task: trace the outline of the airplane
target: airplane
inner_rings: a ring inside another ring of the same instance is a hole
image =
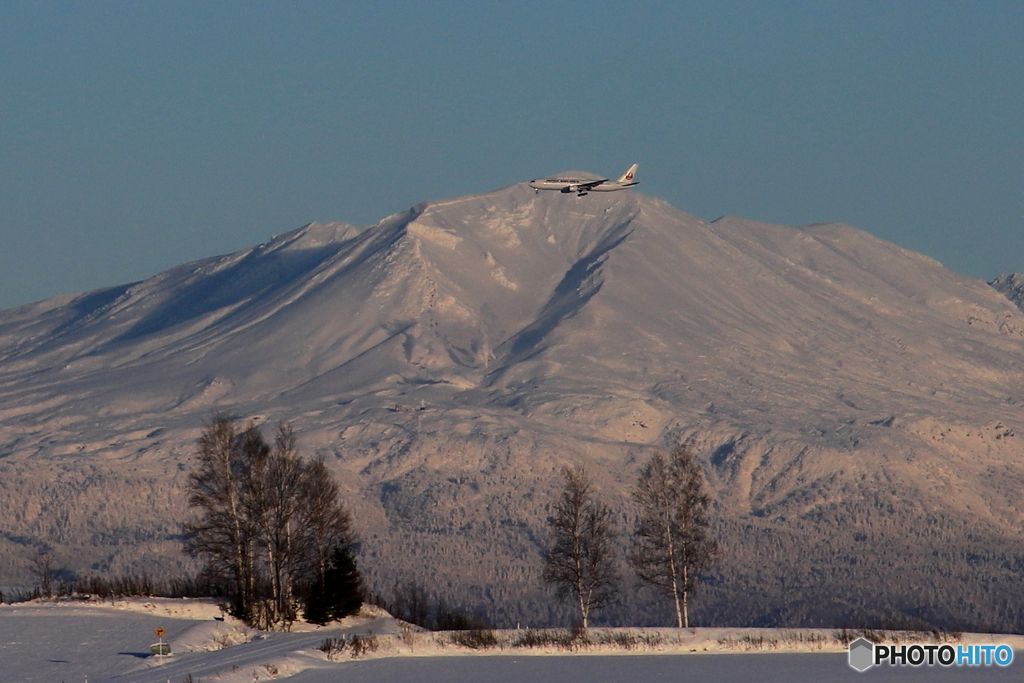
[[[629,188],[639,183],[633,180],[639,164],[633,164],[616,182],[608,179],[585,179],[556,177],[543,179],[534,179],[528,184],[539,194],[539,190],[557,190],[566,194],[576,192],[579,197],[585,196],[590,191],[597,191],[604,192],[621,190]]]

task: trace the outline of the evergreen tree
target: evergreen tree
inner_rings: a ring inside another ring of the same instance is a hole
[[[333,548],[328,566],[322,578],[312,586],[306,598],[304,616],[309,622],[323,625],[333,620],[357,613],[364,602],[364,593],[361,575],[358,569],[354,554],[350,545]]]

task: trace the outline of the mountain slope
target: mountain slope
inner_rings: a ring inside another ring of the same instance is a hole
[[[1019,308],[1024,307],[1024,273],[1016,273],[1002,275],[993,280],[990,285],[1002,293],[1015,304]]]
[[[628,490],[648,453],[683,441],[704,457],[726,555],[697,604],[698,618],[789,625],[879,617],[887,610],[935,622],[1015,626],[1019,608],[995,597],[1019,580],[1024,563],[1016,549],[1024,459],[1020,403],[1024,398],[1024,314],[990,286],[950,272],[934,261],[841,224],[785,227],[732,218],[706,222],[634,192],[576,198],[515,185],[492,193],[423,204],[367,228],[312,224],[248,250],[180,266],[147,281],[0,312],[0,509],[10,521],[0,547],[10,572],[24,554],[49,544],[75,562],[75,571],[172,568],[187,562],[175,553],[177,525],[186,513],[181,490],[190,450],[204,419],[221,410],[262,422],[293,421],[306,452],[327,458],[349,497],[364,538],[364,565],[381,591],[400,579],[429,580],[459,601],[483,603],[503,622],[548,620],[561,614],[537,588],[545,518],[562,463],[583,462],[628,523]]]

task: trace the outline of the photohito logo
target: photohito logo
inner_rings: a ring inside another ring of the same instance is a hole
[[[901,645],[887,645],[875,644],[863,637],[849,643],[848,663],[851,667],[860,672],[865,671],[873,666],[887,663],[891,666],[993,666],[1009,666],[1013,659],[1013,649],[1006,644],[992,645]]]

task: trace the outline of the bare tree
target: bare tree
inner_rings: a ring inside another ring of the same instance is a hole
[[[255,578],[253,572],[252,542],[256,529],[243,509],[241,476],[248,466],[243,447],[242,435],[236,431],[234,419],[226,415],[217,415],[205,427],[197,443],[197,467],[190,472],[187,488],[189,504],[202,512],[199,518],[184,525],[186,552],[206,557],[208,571],[212,576],[225,579],[234,587],[236,615],[247,621],[255,590]]]
[[[555,585],[560,597],[573,597],[579,610],[582,628],[586,630],[591,611],[612,603],[617,598],[619,578],[615,563],[615,553],[612,543],[615,535],[609,508],[595,498],[589,481],[582,467],[571,468],[565,467],[562,472],[565,482],[561,497],[554,507],[554,514],[548,521],[552,535],[552,546],[544,557],[544,581]]]
[[[703,488],[703,479],[699,465],[691,452],[678,445],[667,459],[660,453],[655,454],[641,472],[632,496],[640,510],[635,524],[632,549],[628,558],[641,582],[661,590],[673,599],[679,628],[689,626],[688,597],[695,587],[700,572],[708,566],[717,554],[717,544],[709,534],[707,512],[710,500]]]
[[[273,601],[271,608],[275,620],[289,623],[296,618],[296,598],[315,585],[323,584],[326,579],[331,558],[335,551],[351,548],[355,541],[349,514],[339,502],[339,488],[322,460],[303,461],[297,454],[294,434],[289,425],[282,425],[278,431],[274,447],[270,454],[263,484],[262,541],[265,548]]]
[[[28,567],[29,571],[36,579],[38,583],[39,594],[41,597],[49,599],[53,596],[53,582],[57,574],[60,570],[55,566],[53,553],[45,551],[34,556],[30,561]]]
[[[433,627],[431,596],[423,585],[414,580],[410,580],[403,583],[396,582],[394,589],[394,602],[393,607],[396,617],[407,622],[428,628]]]
[[[322,459],[315,459],[305,464],[300,496],[303,504],[298,511],[295,527],[297,531],[296,546],[301,549],[299,556],[303,560],[296,568],[309,582],[323,581],[336,550],[342,548],[348,548],[356,542],[349,512],[339,503],[340,493],[337,485]]]

